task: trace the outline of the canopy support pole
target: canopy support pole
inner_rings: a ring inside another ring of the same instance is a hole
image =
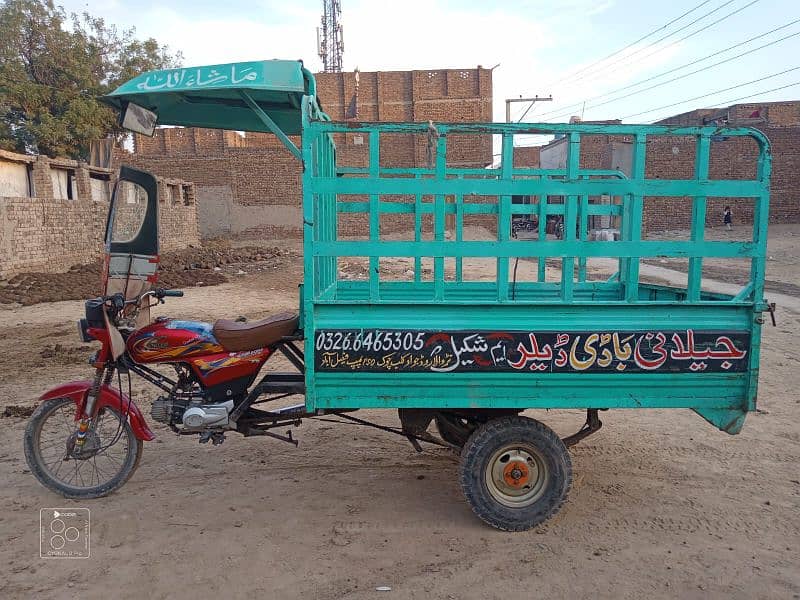
[[[302,161],[301,151],[297,147],[269,116],[250,96],[246,91],[240,90],[239,93],[241,97],[267,127],[270,131],[274,133],[289,151],[298,159]]]

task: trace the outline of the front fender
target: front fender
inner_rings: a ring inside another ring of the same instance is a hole
[[[148,441],[155,439],[155,435],[148,426],[141,412],[135,403],[129,400],[126,395],[107,385],[103,385],[100,389],[100,393],[97,402],[99,407],[112,407],[122,414],[127,411],[130,424],[134,434],[139,440]],[[40,401],[44,402],[62,398],[70,398],[77,404],[76,419],[83,415],[86,396],[92,385],[91,381],[85,380],[66,383],[51,389],[40,397]]]

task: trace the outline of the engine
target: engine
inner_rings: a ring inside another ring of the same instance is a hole
[[[154,420],[168,425],[172,425],[177,423],[181,423],[183,414],[190,404],[190,400],[179,400],[162,396],[154,400],[151,410],[151,416]]]
[[[223,428],[229,425],[229,415],[234,405],[233,400],[214,404],[202,404],[196,400],[185,400],[168,397],[159,397],[153,403],[151,411],[152,418],[156,421],[170,425],[182,424],[187,429]]]

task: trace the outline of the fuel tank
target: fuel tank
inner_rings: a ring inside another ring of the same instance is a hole
[[[135,362],[143,364],[169,362],[183,362],[192,357],[205,356],[226,351],[215,339],[210,323],[172,319],[160,319],[130,335],[126,343],[128,352]]]
[[[215,338],[210,323],[172,319],[160,319],[134,332],[129,336],[126,344],[129,355],[137,363],[144,364],[181,362],[189,365],[203,385],[207,387],[220,385],[233,380],[242,380],[243,385],[248,385],[272,352],[267,348],[238,352],[230,352],[224,349]]]

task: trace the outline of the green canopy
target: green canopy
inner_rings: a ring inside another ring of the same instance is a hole
[[[158,124],[277,133],[273,125],[285,135],[297,135],[301,133],[301,109],[303,96],[308,95],[312,100],[312,118],[328,119],[320,109],[316,99],[316,83],[313,76],[300,61],[268,60],[165,70],[147,72],[128,81],[102,100],[122,110],[127,102],[132,102],[158,114]]]

